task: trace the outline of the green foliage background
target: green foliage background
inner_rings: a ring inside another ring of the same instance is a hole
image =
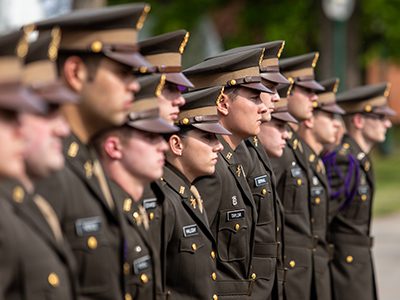
[[[225,48],[229,48],[241,45],[269,40],[282,39],[290,41],[285,49],[285,55],[294,55],[318,49],[319,17],[321,13],[320,4],[321,0],[238,0],[147,0],[152,7],[151,15],[154,21],[153,33],[158,34],[182,28],[192,30],[199,18],[206,14],[212,14],[214,18],[218,18],[217,12],[234,2],[242,6],[241,12],[234,22],[238,25],[238,30],[232,35],[225,35],[223,40]],[[360,50],[366,62],[370,57],[377,55],[400,60],[400,20],[399,16],[400,0],[357,0],[359,7],[356,11],[358,15],[361,40]],[[108,0],[109,5],[132,2],[132,0]]]

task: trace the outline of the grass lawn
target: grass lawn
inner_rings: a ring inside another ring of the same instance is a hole
[[[400,128],[396,128],[391,133],[391,140],[393,152],[387,156],[381,156],[374,152],[373,161],[375,170],[376,184],[376,190],[374,208],[374,216],[380,216],[398,211],[400,211],[400,138]]]

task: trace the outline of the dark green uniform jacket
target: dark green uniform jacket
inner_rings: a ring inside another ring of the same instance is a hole
[[[15,300],[24,299],[29,300],[58,299],[62,300],[77,299],[74,273],[76,265],[70,249],[63,239],[57,240],[45,218],[33,200],[32,195],[28,195],[26,191],[14,181],[1,186],[0,213],[0,300]]]
[[[190,191],[191,184],[178,170],[168,163],[164,170],[162,190],[165,196],[162,206],[163,216],[162,228],[157,229],[163,238],[160,254],[161,258],[165,261],[165,289],[168,291],[169,299],[212,299],[216,293],[215,282],[218,278],[216,267],[215,240],[209,228],[206,211],[200,212],[199,203]],[[151,230],[155,230],[154,226]]]
[[[124,265],[124,272],[126,276],[127,286],[125,299],[130,298],[140,300],[150,300],[155,299],[156,287],[156,278],[155,271],[160,272],[160,263],[154,263],[154,259],[158,261],[159,256],[155,249],[149,230],[149,220],[146,212],[139,202],[135,202],[132,197],[114,182],[110,182],[111,187],[115,201],[119,210],[122,211],[125,217],[125,222],[121,222],[125,227],[126,237],[125,254],[127,262]]]
[[[252,287],[254,283],[254,274],[252,277],[251,265],[254,242],[254,236],[257,217],[256,207],[253,199],[252,194],[247,182],[243,167],[237,160],[235,153],[221,137],[220,140],[224,147],[224,150],[219,155],[214,175],[199,178],[194,183],[202,196],[207,213],[211,230],[217,242],[217,267],[220,275],[218,280],[217,293],[220,299],[223,295],[230,297],[226,299],[247,299],[251,294]]]
[[[252,299],[275,299],[282,298],[282,285],[283,275],[278,282],[278,267],[279,273],[283,273],[283,266],[282,243],[283,238],[282,231],[283,208],[277,198],[275,178],[269,158],[263,147],[259,142],[256,136],[241,143],[235,152],[243,163],[246,174],[247,181],[251,189],[255,203],[256,203],[258,216],[256,229],[253,262],[253,271],[256,275],[255,284],[253,288]],[[244,147],[250,155],[250,160],[245,154]]]
[[[314,281],[313,292],[316,299],[331,300],[332,296],[331,282],[329,265],[331,252],[327,238],[328,224],[329,187],[327,178],[323,162],[311,148],[304,142],[303,145],[305,155],[308,159],[310,170],[311,179],[310,182],[310,205],[311,227],[313,236],[315,240],[315,246],[313,249]]]
[[[312,299],[313,281],[314,268],[313,259],[313,250],[318,242],[313,237],[311,221],[310,208],[309,164],[304,152],[303,143],[295,132],[291,130],[289,136],[290,136],[281,158],[270,158],[272,163],[277,182],[277,192],[284,206],[284,210],[285,214],[284,219],[284,260],[285,266],[288,270],[286,274],[285,289],[286,299],[290,300],[305,299]]]
[[[358,299],[373,300],[377,299],[376,286],[371,248],[372,242],[370,235],[370,230],[372,203],[374,191],[374,178],[371,161],[352,138],[346,135],[343,139],[340,147],[335,151],[327,155],[324,159],[331,188],[330,213],[330,239],[334,246],[334,258],[332,264],[332,273],[334,300]]]
[[[88,146],[79,141],[75,136],[71,135],[64,142],[64,154],[66,158],[66,166],[62,171],[57,173],[49,179],[42,182],[38,187],[38,191],[48,199],[52,204],[59,216],[64,234],[71,246],[78,264],[79,294],[83,299],[110,300],[120,299],[124,297],[125,281],[123,270],[123,264],[127,262],[123,252],[124,241],[121,223],[122,213],[115,208],[110,208],[102,191],[93,167],[93,155]]]

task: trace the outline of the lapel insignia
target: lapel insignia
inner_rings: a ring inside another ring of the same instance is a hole
[[[361,152],[357,154],[357,158],[358,160],[362,160],[365,156],[365,153]]]
[[[238,165],[236,170],[236,174],[239,178],[241,176],[242,170],[242,166],[240,165]]]
[[[76,157],[77,154],[79,150],[79,146],[76,142],[72,142],[69,147],[67,152],[69,157]]]
[[[371,165],[369,161],[367,160],[364,165],[364,169],[367,173],[370,169]]]
[[[254,136],[253,138],[253,142],[256,148],[257,146],[258,148],[258,140],[257,136]]]
[[[302,144],[299,140],[298,143],[298,147],[301,153],[303,153],[303,149]]]
[[[185,187],[184,186],[180,186],[179,190],[179,194],[183,195],[185,191]]]
[[[315,159],[315,155],[314,154],[310,154],[309,159],[310,162],[314,162]]]
[[[86,161],[88,162],[85,162],[84,166],[83,166],[85,170],[85,174],[87,178],[91,178],[93,175],[93,166],[91,162],[90,161]]]
[[[190,205],[194,208],[192,209],[196,209],[197,205],[197,202],[195,198],[191,196],[189,202],[190,200]]]
[[[235,206],[238,204],[237,197],[235,194],[233,197],[232,195],[232,205]]]
[[[123,209],[125,212],[129,212],[131,210],[132,204],[132,199],[128,198],[126,198],[123,203]]]
[[[230,153],[229,151],[226,155],[226,157],[229,161],[231,159],[232,155],[231,151]]]
[[[292,131],[288,131],[288,139],[291,140],[293,136],[293,132]]]
[[[25,193],[22,187],[21,186],[18,186],[14,187],[12,195],[14,201],[18,203],[22,203],[24,199]]]

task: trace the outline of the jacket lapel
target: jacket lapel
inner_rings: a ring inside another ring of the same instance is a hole
[[[106,212],[114,218],[118,220],[116,210],[112,210],[109,206],[101,190],[100,184],[95,176],[93,166],[93,162],[91,154],[90,154],[88,145],[83,144],[77,137],[72,134],[64,140],[64,152],[66,159],[66,164],[71,168],[73,172],[79,176],[92,193],[93,193],[103,206]]]

